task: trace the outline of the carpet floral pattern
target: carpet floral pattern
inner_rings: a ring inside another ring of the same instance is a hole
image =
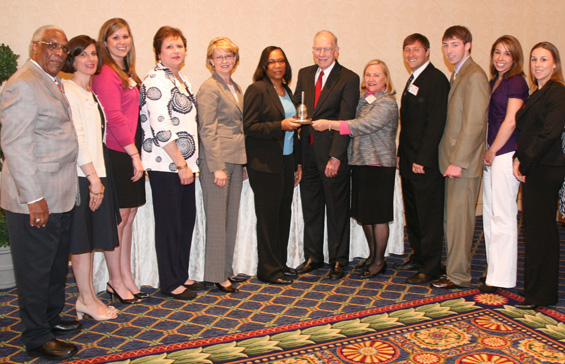
[[[137,364],[160,363],[164,364],[259,363],[287,364],[390,363],[432,364],[441,363],[473,364],[494,363],[498,364],[523,363],[565,363],[565,314],[546,308],[539,310],[520,310],[512,307],[519,297],[513,293],[501,290],[496,294],[481,293],[477,290],[470,290],[422,300],[273,328],[209,339],[164,346],[72,362],[78,364],[94,363]]]

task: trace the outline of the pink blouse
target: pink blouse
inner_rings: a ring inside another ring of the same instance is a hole
[[[107,119],[107,129],[106,144],[108,148],[121,152],[125,152],[124,146],[133,144],[135,140],[135,136],[138,124],[139,110],[139,92],[137,87],[124,89],[122,81],[116,72],[109,66],[103,65],[101,72],[93,78],[92,85],[93,90],[98,97],[106,115]]]

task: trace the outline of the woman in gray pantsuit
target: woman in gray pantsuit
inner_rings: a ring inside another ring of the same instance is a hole
[[[208,47],[206,65],[213,73],[211,78],[203,83],[197,94],[198,124],[201,146],[200,153],[200,175],[206,218],[206,247],[204,280],[213,283],[222,291],[228,293],[238,292],[231,282],[243,280],[235,277],[232,266],[237,228],[239,207],[243,180],[246,174],[243,166],[246,162],[242,117],[243,99],[240,87],[230,78],[239,61],[239,48],[228,37],[220,37],[212,40]]]

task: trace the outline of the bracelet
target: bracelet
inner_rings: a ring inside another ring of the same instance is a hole
[[[331,131],[331,121],[329,121],[328,124],[328,131]]]
[[[89,192],[94,195],[96,196],[104,194],[105,188],[103,184],[102,186],[102,191],[98,193],[94,193],[91,188],[91,185],[89,185],[88,188],[89,188]]]
[[[130,154],[128,155],[131,157],[132,157],[137,154],[139,154],[137,151],[136,153]]]
[[[188,167],[187,163],[185,161],[184,165],[180,166],[176,166],[177,170],[181,170]]]

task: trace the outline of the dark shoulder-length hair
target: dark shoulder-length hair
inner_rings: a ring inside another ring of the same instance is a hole
[[[512,58],[512,64],[511,68],[507,71],[505,75],[505,79],[507,80],[516,75],[523,75],[523,65],[524,61],[522,48],[520,42],[514,37],[510,35],[503,35],[496,40],[493,44],[491,48],[490,57],[490,74],[492,79],[496,79],[498,76],[498,71],[497,71],[493,61],[494,53],[497,45],[502,44],[509,51]]]
[[[98,59],[96,67],[96,74],[99,72],[102,65],[102,61],[99,52],[99,48],[96,40],[86,35],[81,35],[73,37],[69,42],[68,45],[70,51],[67,57],[64,65],[62,71],[68,73],[73,73],[77,71],[74,65],[75,58],[81,54],[87,48],[92,44],[95,46],[96,52],[98,56]]]
[[[538,87],[538,82],[534,75],[534,73],[531,69],[531,60],[532,54],[535,49],[541,48],[545,49],[550,52],[556,65],[556,67],[553,71],[550,78],[553,82],[554,81],[565,85],[563,76],[560,56],[559,52],[556,46],[549,42],[545,41],[538,43],[532,47],[530,54],[530,80],[532,84],[531,92],[537,91]]]
[[[268,46],[262,51],[259,62],[253,76],[253,82],[259,81],[264,79],[268,79],[267,73],[268,63],[269,57],[271,52],[275,50],[280,50],[284,57],[286,64],[286,69],[283,78],[284,83],[288,86],[290,83],[292,76],[291,66],[285,53],[280,47],[274,46]]]
[[[124,88],[125,89],[129,88],[129,80],[130,76],[138,85],[141,85],[141,81],[135,70],[136,54],[134,40],[129,24],[123,18],[113,18],[106,21],[102,26],[100,30],[98,40],[100,52],[100,56],[102,59],[102,63],[109,66],[117,73],[121,80]],[[108,38],[124,26],[127,30],[131,40],[131,47],[124,60],[126,68],[126,71],[122,70],[115,62],[105,44]]]

